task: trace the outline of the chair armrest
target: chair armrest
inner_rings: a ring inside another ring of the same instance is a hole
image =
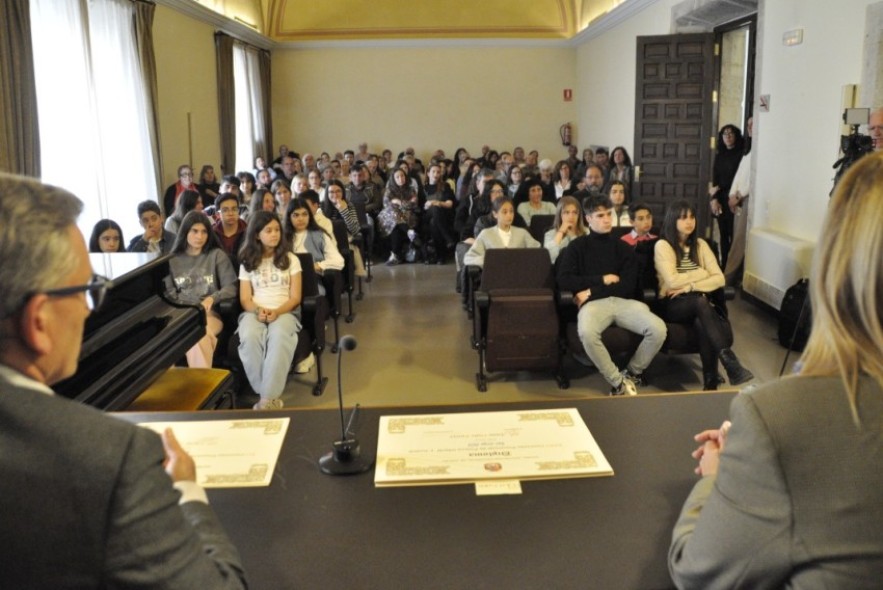
[[[575,303],[573,299],[573,292],[569,291],[559,291],[557,294],[558,297],[557,302],[558,306],[563,308],[568,307],[575,307]]]

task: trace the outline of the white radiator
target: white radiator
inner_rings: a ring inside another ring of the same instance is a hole
[[[800,279],[809,276],[814,245],[810,242],[771,229],[757,228],[749,232],[743,281],[743,290],[779,311],[786,290]]]

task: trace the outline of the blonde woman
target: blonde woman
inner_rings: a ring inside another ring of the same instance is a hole
[[[587,234],[589,230],[585,225],[580,204],[576,198],[571,196],[564,196],[558,202],[553,227],[544,234],[544,247],[549,251],[552,264],[556,261],[561,251],[576,238]]]
[[[883,572],[883,327],[883,154],[872,154],[857,162],[838,185],[818,244],[811,278],[812,334],[801,359],[798,374],[735,397],[730,410],[731,425],[696,435],[699,480],[688,498],[674,531],[669,556],[670,571],[678,588],[879,588]]]

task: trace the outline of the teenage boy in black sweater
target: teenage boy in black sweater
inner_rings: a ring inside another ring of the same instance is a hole
[[[643,373],[663,344],[667,332],[665,323],[642,302],[631,299],[637,285],[637,265],[633,249],[623,241],[611,235],[613,206],[608,196],[599,195],[587,198],[582,204],[591,233],[578,238],[561,251],[557,274],[559,289],[573,292],[578,309],[578,334],[588,356],[611,386],[611,395],[636,395],[638,386],[643,384]],[[602,331],[614,324],[645,337],[624,370],[620,372],[601,340]]]

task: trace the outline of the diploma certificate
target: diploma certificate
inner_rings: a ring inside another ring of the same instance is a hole
[[[277,419],[223,420],[180,422],[146,422],[139,425],[160,433],[170,427],[182,447],[196,461],[197,481],[203,488],[258,487],[269,486],[290,419],[286,417]]]
[[[566,409],[422,415],[384,416],[380,418],[375,481],[376,487],[395,486],[468,483],[496,479],[551,479],[613,475],[613,471],[576,409]]]

